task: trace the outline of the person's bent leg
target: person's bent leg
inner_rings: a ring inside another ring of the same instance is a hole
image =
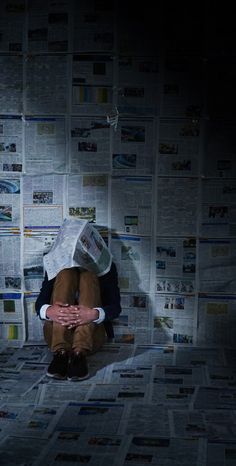
[[[74,331],[73,342],[73,349],[68,367],[68,380],[82,380],[88,377],[88,367],[86,357],[86,355],[96,351],[102,346],[105,340],[105,329],[103,324],[97,324],[92,322],[90,323],[76,327]],[[79,300],[79,304],[92,308],[97,307],[101,307],[101,302],[99,281],[96,275],[86,271],[80,273]]]
[[[79,326],[75,328],[73,338],[73,351],[80,351],[88,354],[97,350],[104,344],[105,340],[105,329],[103,324],[97,324],[92,322],[92,323],[84,325]],[[101,307],[101,303],[100,288],[98,277],[93,273],[86,271],[80,272],[79,285],[79,304],[92,308],[97,307]]]

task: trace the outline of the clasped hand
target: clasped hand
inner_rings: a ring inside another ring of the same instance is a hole
[[[60,302],[56,302],[56,303],[48,307],[46,314],[49,319],[62,325],[67,327],[70,329],[80,325],[84,325],[89,323],[97,319],[99,314],[97,310],[92,308],[87,307],[83,305],[74,305],[64,304]]]

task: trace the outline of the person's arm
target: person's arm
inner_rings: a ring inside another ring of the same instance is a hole
[[[111,268],[108,273],[103,276],[99,277],[101,294],[102,308],[105,314],[104,319],[106,321],[110,321],[118,317],[121,312],[120,296],[120,292],[118,284],[118,276],[116,267],[113,262]]]
[[[45,319],[46,317],[46,310],[47,308],[50,304],[51,297],[53,289],[54,279],[48,281],[48,277],[46,272],[45,275],[40,292],[37,298],[35,305],[35,309],[37,314],[41,319]]]

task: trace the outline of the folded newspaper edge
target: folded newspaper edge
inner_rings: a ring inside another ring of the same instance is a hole
[[[88,220],[78,219],[65,219],[60,228],[57,236],[49,252],[43,257],[44,267],[50,280],[53,278],[62,270],[67,268],[76,267],[93,272],[98,276],[102,276],[110,271],[112,260],[112,256],[105,242],[97,230]]]

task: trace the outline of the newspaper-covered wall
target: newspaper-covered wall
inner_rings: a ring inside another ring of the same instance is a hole
[[[42,341],[42,327],[34,312],[34,305],[43,277],[43,258],[52,246],[64,219],[79,219],[90,222],[100,229],[117,265],[122,301],[122,313],[115,323],[115,341],[141,344],[184,344],[235,343],[233,338],[235,301],[236,179],[234,121],[211,101],[211,88],[206,92],[205,76],[216,75],[213,63],[203,58],[199,36],[183,39],[181,31],[176,32],[179,53],[174,43],[168,41],[168,27],[162,31],[166,40],[151,41],[152,31],[147,38],[142,30],[137,31],[134,18],[120,14],[112,2],[79,1],[45,2],[21,0],[17,2],[2,0],[0,8],[0,61],[1,65],[0,110],[0,338],[18,347],[25,341]],[[157,25],[154,37],[162,38]],[[161,26],[161,10],[158,20]]]

